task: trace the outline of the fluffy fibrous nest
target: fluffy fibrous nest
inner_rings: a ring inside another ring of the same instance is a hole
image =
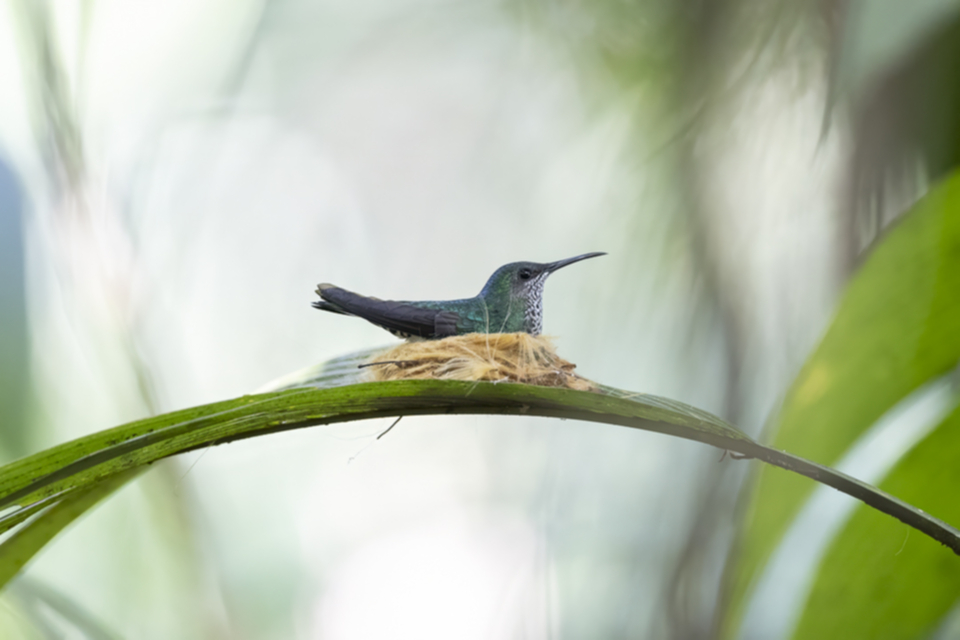
[[[376,381],[418,379],[438,379],[472,381],[509,382],[584,390],[596,390],[596,384],[573,373],[576,365],[558,356],[550,338],[522,333],[469,334],[436,340],[403,343],[386,351],[375,354],[364,366],[369,380]]]

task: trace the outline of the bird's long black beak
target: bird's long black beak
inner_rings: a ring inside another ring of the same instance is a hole
[[[544,264],[544,270],[548,272],[553,272],[561,268],[585,259],[606,255],[606,252],[592,252],[550,263]]]

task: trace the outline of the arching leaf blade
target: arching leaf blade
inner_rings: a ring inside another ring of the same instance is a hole
[[[794,636],[795,640],[834,637],[895,640],[928,637],[960,601],[960,557],[950,553],[934,541],[871,509],[859,506],[825,553]],[[960,522],[960,464],[960,412],[959,408],[902,459],[881,483],[881,488],[949,521]]]
[[[960,531],[871,486],[836,471],[758,443],[716,416],[669,399],[608,389],[598,392],[524,385],[431,380],[401,380],[322,389],[302,389],[244,397],[151,418],[88,436],[0,468],[0,506],[16,505],[1,522],[17,523],[24,518],[24,511],[35,512],[41,503],[81,501],[84,493],[120,476],[135,472],[163,457],[233,441],[316,425],[391,416],[462,414],[522,415],[573,419],[623,426],[667,434],[708,444],[795,471],[845,492],[905,522],[960,553]],[[44,520],[58,513],[55,506],[26,524],[36,538],[14,536],[21,548],[36,550],[71,519]],[[25,560],[19,552],[14,560],[20,567]],[[0,560],[6,550],[0,544]]]
[[[960,291],[960,178],[956,174],[926,195],[878,244],[849,285],[827,333],[796,379],[781,409],[774,446],[829,466],[835,464],[863,433],[891,407],[932,378],[950,371],[960,358],[960,296],[955,292]],[[723,619],[723,637],[731,637],[738,628],[750,589],[814,486],[800,477],[768,467],[760,468],[754,494],[746,516],[735,562],[728,567],[729,599]]]

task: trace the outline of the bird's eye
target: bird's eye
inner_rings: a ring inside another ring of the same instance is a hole
[[[524,280],[528,280],[532,275],[532,274],[531,270],[524,268],[519,271],[519,275],[520,279]]]

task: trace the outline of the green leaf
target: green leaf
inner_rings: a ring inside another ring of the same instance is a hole
[[[824,339],[801,371],[783,405],[774,446],[827,465],[835,464],[858,438],[893,405],[929,380],[950,371],[960,358],[960,237],[960,178],[954,177],[936,188],[913,208],[879,244],[850,283],[835,318]],[[737,563],[727,568],[732,594],[723,622],[724,636],[729,638],[739,625],[751,587],[804,502],[808,499],[814,485],[799,477],[766,467],[760,470],[757,487],[744,524]]]
[[[524,385],[436,381],[395,381],[322,389],[304,388],[240,398],[150,418],[74,440],[0,468],[0,506],[17,505],[0,518],[0,532],[9,530],[36,515],[0,546],[0,587],[11,579],[53,536],[87,509],[132,478],[134,474],[158,459],[190,450],[279,431],[322,424],[395,415],[459,413],[523,414],[594,420],[670,433],[714,444],[750,444],[749,438],[722,420],[681,403],[642,394],[594,393]],[[328,373],[310,380],[327,383]]]
[[[960,559],[929,538],[915,535],[909,528],[873,510],[860,507],[826,553],[794,637],[798,639],[845,638],[896,640],[929,637],[960,599]],[[882,483],[882,488],[926,510],[960,523],[960,463],[960,412],[959,408],[929,436],[902,459]]]
[[[0,507],[15,505],[0,521],[0,531],[6,531],[48,504],[58,504],[26,524],[29,534],[20,531],[0,547],[0,577],[8,578],[72,518],[60,517],[63,510],[74,516],[92,503],[89,491],[109,491],[128,479],[126,475],[164,457],[217,444],[308,426],[381,417],[451,413],[533,415],[599,422],[664,433],[709,444],[802,473],[856,497],[908,523],[960,553],[960,532],[896,499],[846,475],[757,443],[718,417],[669,399],[607,388],[593,392],[515,384],[425,380],[367,383],[324,389],[307,388],[238,398],[146,419],[75,440],[0,468]],[[16,554],[5,548],[14,539]]]
[[[325,389],[301,389],[243,397],[150,418],[81,438],[0,468],[0,508],[16,503],[22,507],[79,488],[109,475],[190,450],[259,435],[308,426],[389,416],[453,413],[525,414],[600,421],[674,434],[720,446],[734,442],[752,442],[745,434],[716,417],[680,403],[639,393],[627,398],[612,395],[524,385],[421,380],[368,383]],[[8,513],[1,522],[16,515]]]

